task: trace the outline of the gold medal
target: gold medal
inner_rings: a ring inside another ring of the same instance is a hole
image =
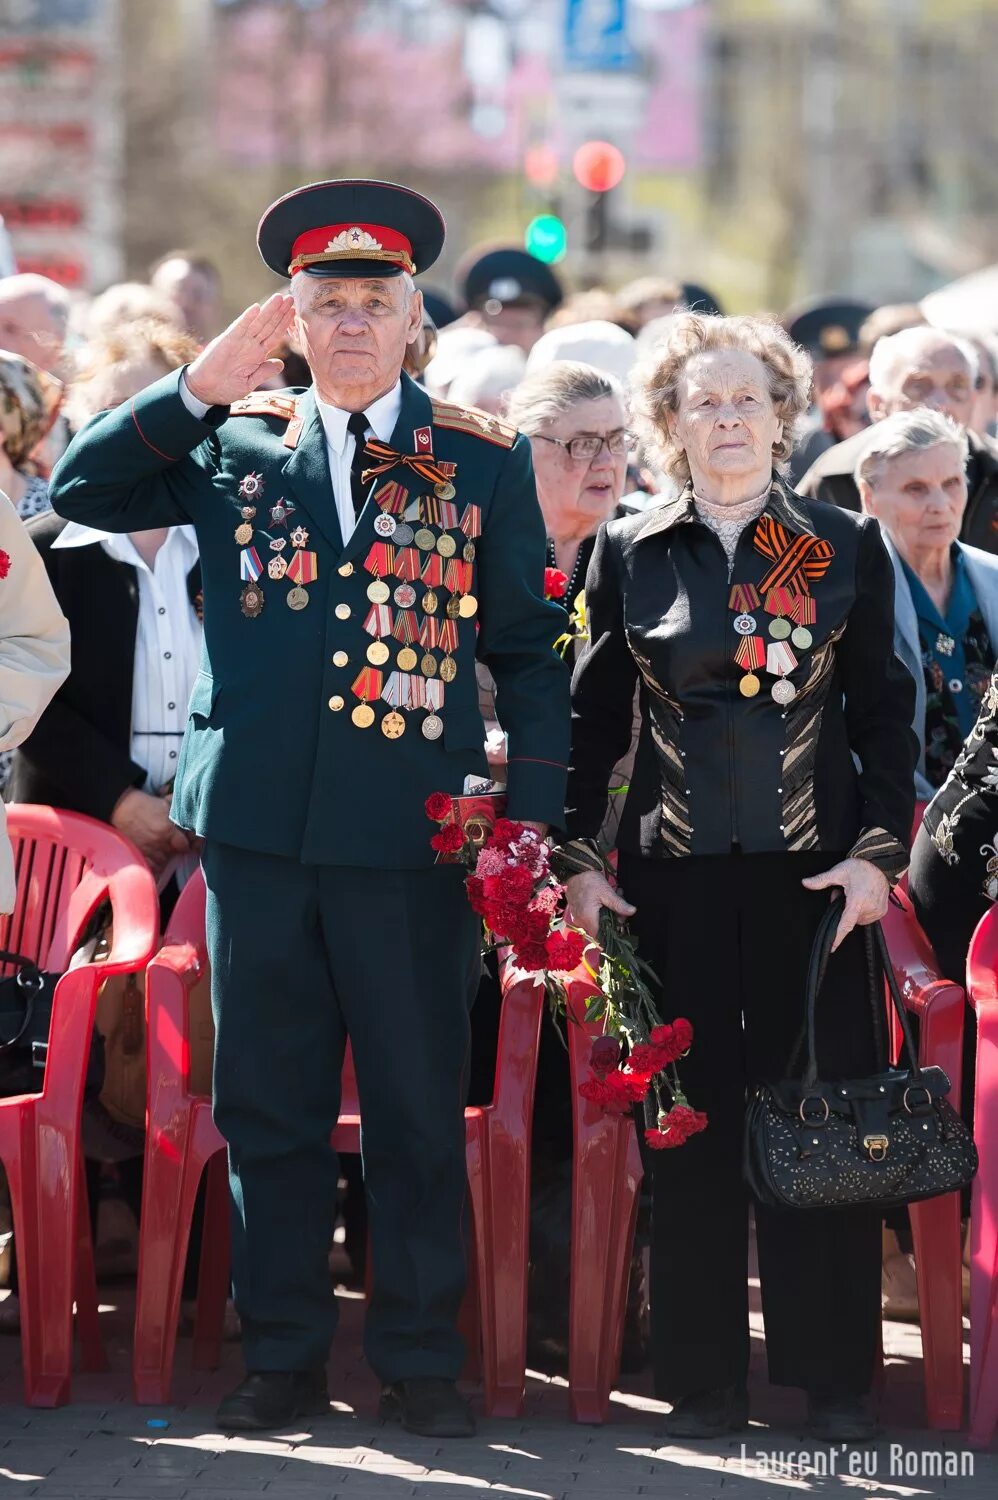
[[[444,501],[452,500],[456,494],[456,490],[453,484],[447,480],[434,485],[434,492],[437,498]]]
[[[398,668],[405,672],[410,672],[416,667],[418,659],[417,654],[410,646],[405,646],[398,654],[396,659]]]
[[[459,607],[458,612],[461,619],[470,619],[474,617],[478,609],[478,602],[476,596],[470,595],[464,595],[459,597]]]
[[[287,564],[282,556],[278,554],[271,558],[267,567],[268,576],[273,580],[278,581],[284,576],[287,571]]]
[[[439,554],[445,558],[449,558],[455,555],[457,549],[457,545],[453,537],[443,533],[436,541],[436,549]]]
[[[446,606],[446,614],[449,619],[455,620],[461,617],[461,596],[457,595],[451,595]]]
[[[405,730],[405,720],[402,714],[394,710],[382,720],[381,726],[382,732],[388,739],[399,739]]]
[[[431,615],[435,614],[439,607],[439,598],[436,592],[431,589],[427,589],[423,596],[421,603],[421,607],[424,614]]]
[[[309,598],[307,590],[296,584],[289,592],[287,596],[287,601],[288,607],[295,611],[299,611],[305,608],[309,602]]]
[[[446,683],[450,683],[456,678],[457,672],[457,664],[452,656],[447,655],[440,664],[439,671],[439,675],[442,681]]]
[[[352,575],[354,571],[354,567],[351,562],[347,562],[339,567],[337,570],[338,574],[343,577],[348,577]]]
[[[742,695],[747,698],[751,698],[757,695],[760,690],[760,679],[752,671],[743,676],[739,683],[739,690]]]
[[[235,541],[241,546],[246,546],[252,541],[253,535],[253,528],[249,523],[244,521],[236,529],[234,535]]]
[[[376,579],[369,584],[366,591],[368,599],[373,603],[378,604],[386,603],[390,597],[391,592],[388,585],[380,579]]]
[[[476,550],[474,542],[468,541],[464,546],[462,552],[463,559],[467,562],[473,562],[476,555]]]
[[[374,640],[367,649],[367,659],[372,665],[380,666],[389,660],[390,653],[389,649],[385,642],[380,640]]]
[[[370,727],[375,721],[375,712],[368,703],[360,703],[352,712],[351,718],[353,723],[356,727],[365,728]]]
[[[420,550],[427,551],[433,551],[436,545],[436,539],[433,532],[424,527],[416,531],[414,538],[415,544]]]
[[[328,705],[329,709],[335,712],[342,710],[345,705],[345,701],[343,697],[337,694],[332,696],[328,701]]]
[[[423,675],[427,677],[432,677],[436,676],[438,668],[436,659],[431,652],[427,652],[423,657],[420,663],[420,669]]]
[[[443,722],[437,714],[431,712],[423,722],[421,729],[423,736],[428,740],[433,741],[439,739],[443,732]]]

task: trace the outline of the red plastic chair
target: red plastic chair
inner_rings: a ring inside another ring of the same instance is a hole
[[[104,1368],[98,1321],[92,1245],[80,1144],[80,1112],[99,982],[107,976],[143,969],[158,941],[159,908],[153,879],[135,847],[110,827],[87,817],[33,805],[10,805],[7,821],[18,879],[14,914],[0,918],[0,947],[31,957],[51,973],[65,970],[92,915],[105,900],[113,914],[113,949],[105,961],[83,965],[63,974],[54,993],[47,1061],[41,1093],[0,1099],[0,1157],[6,1170],[12,1205],[19,1282],[25,1398],[30,1406],[51,1407],[69,1400],[75,1289],[83,1367]]]
[[[210,1172],[195,1334],[195,1367],[216,1367],[220,1360],[222,1319],[228,1275],[227,1208],[224,1143],[211,1120],[209,1099],[191,1094],[187,996],[204,967],[204,886],[199,874],[188,883],[172,917],[165,944],[149,965],[147,983],[149,1067],[149,1108],[134,1351],[134,1388],[137,1402],[159,1404],[169,1400],[183,1270],[195,1197],[203,1171]],[[543,1012],[543,989],[510,976],[504,984],[494,1100],[490,1105],[466,1110],[468,1177],[475,1232],[475,1259],[468,1282],[478,1290],[486,1410],[493,1416],[516,1416],[522,1408],[525,1375],[530,1143],[539,1033]],[[356,1084],[349,1050],[343,1072],[340,1118],[331,1140],[337,1150],[359,1151],[361,1127]]]
[[[977,1015],[976,1083],[974,1129],[981,1164],[972,1192],[970,1272],[970,1393],[969,1426],[971,1443],[978,1445],[990,1444],[998,1418],[998,1207],[998,999],[998,908],[991,908],[980,921],[971,942],[968,957],[968,998]]]
[[[954,1193],[912,1205],[909,1211],[913,1235],[923,1354],[923,1373],[928,1427],[937,1430],[958,1430],[962,1423],[963,1387],[961,1231],[959,1194]],[[897,981],[908,1010],[919,1019],[919,1062],[941,1066],[951,1081],[950,1102],[959,1109],[962,1071],[964,992],[960,986],[941,977],[930,944],[918,924],[907,896],[899,893],[899,907],[892,906],[883,925]],[[892,1019],[893,1056],[898,1057],[901,1043],[900,1026]]]

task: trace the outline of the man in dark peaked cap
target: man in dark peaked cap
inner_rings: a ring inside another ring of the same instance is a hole
[[[467,309],[477,315],[483,328],[494,335],[499,343],[515,345],[528,354],[543,331],[546,318],[563,301],[563,292],[559,279],[551,268],[523,249],[501,246],[483,252],[475,250],[466,256],[458,269],[458,289]]]
[[[189,366],[95,420],[76,437],[51,481],[58,513],[114,532],[193,522],[200,542],[204,592],[204,652],[176,777],[173,820],[203,838],[216,1039],[213,1109],[229,1150],[234,1217],[233,1274],[248,1375],[218,1410],[226,1430],[272,1428],[329,1408],[324,1369],[337,1313],[326,1266],[338,1175],[330,1138],[338,1113],[340,1072],[349,1035],[359,1085],[374,1275],[364,1352],[383,1384],[381,1413],[428,1437],[468,1436],[475,1426],[455,1383],[465,1354],[455,1325],[466,1279],[464,1097],[470,1008],[480,972],[479,927],[464,895],[462,866],[435,863],[424,802],[433,791],[460,795],[468,778],[487,775],[475,658],[491,669],[509,742],[508,814],[540,831],[562,819],[569,731],[567,671],[553,649],[563,616],[543,598],[545,547],[527,440],[496,419],[432,399],[401,371],[405,350],[421,329],[421,299],[411,280],[438,257],[445,227],[433,203],[395,184],[358,181],[314,184],[283,197],[262,216],[257,241],[268,267],[291,278],[291,291],[248,309]],[[257,391],[292,320],[315,381],[308,390]]]

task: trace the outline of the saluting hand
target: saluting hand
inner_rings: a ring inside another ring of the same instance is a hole
[[[586,871],[570,877],[566,882],[569,918],[572,925],[583,930],[592,938],[598,938],[600,911],[604,907],[624,919],[634,915],[636,908],[625,900],[621,892],[613,887],[604,875],[596,871]]]
[[[886,876],[868,860],[860,858],[848,858],[822,874],[804,879],[801,884],[812,891],[838,887],[844,892],[845,905],[838,924],[831,952],[839,948],[847,935],[858,925],[868,925],[880,920],[886,915],[889,906],[890,886]]]
[[[250,306],[225,330],[208,344],[187,369],[185,378],[192,396],[208,405],[227,405],[246,396],[258,387],[262,381],[279,373],[283,368],[283,360],[268,357],[270,351],[281,343],[291,326],[294,314],[294,302],[288,294],[275,293],[263,303]]]

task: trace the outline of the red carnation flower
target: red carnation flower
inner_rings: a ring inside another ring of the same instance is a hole
[[[521,866],[513,866],[504,871],[502,875],[494,878],[499,887],[498,896],[504,903],[513,906],[525,906],[533,894],[534,879],[529,870]]]
[[[633,1073],[651,1076],[661,1071],[671,1060],[664,1048],[648,1044],[637,1044],[631,1049],[628,1059],[628,1065]]]
[[[620,1043],[616,1038],[608,1036],[602,1036],[595,1039],[593,1043],[589,1060],[592,1071],[599,1077],[603,1077],[617,1066],[620,1056]]]
[[[500,818],[495,821],[489,843],[490,847],[498,846],[505,847],[514,842],[522,835],[524,829],[522,824],[504,818]]]
[[[451,811],[452,801],[450,796],[441,792],[434,792],[426,800],[424,805],[427,816],[435,822],[443,822]]]
[[[522,946],[517,946],[515,956],[518,966],[529,972],[541,972],[548,968],[547,952],[544,943],[529,943]]]
[[[663,1054],[662,1066],[677,1060],[689,1050],[693,1039],[693,1028],[690,1022],[684,1018],[678,1018],[675,1022],[655,1027],[651,1033],[650,1040]]]
[[[0,548],[0,580],[5,579],[8,575],[10,568],[10,555],[4,550]]]
[[[606,1079],[594,1077],[583,1082],[579,1087],[580,1095],[609,1113],[628,1114],[632,1107],[630,1102],[620,1097]],[[609,1077],[618,1076],[610,1073]]]
[[[548,935],[550,924],[550,918],[545,911],[529,907],[520,914],[519,926],[523,934],[523,941],[534,943],[543,943]]]
[[[544,573],[544,592],[545,598],[550,600],[561,599],[565,595],[569,581],[568,575],[555,567],[546,567]]]
[[[615,1106],[623,1110],[643,1101],[648,1093],[649,1079],[618,1070],[607,1074],[605,1082]]]
[[[447,824],[438,831],[430,840],[431,847],[438,853],[455,853],[462,849],[465,843],[465,833],[457,824]]]
[[[581,961],[587,945],[585,938],[578,932],[553,932],[547,937],[545,946],[548,958],[548,968],[556,972],[571,973],[577,968]]]
[[[659,1116],[658,1130],[646,1130],[645,1139],[648,1146],[653,1150],[670,1149],[682,1145],[692,1136],[707,1128],[708,1118],[704,1112],[694,1110],[688,1106],[676,1104],[666,1114]]]

